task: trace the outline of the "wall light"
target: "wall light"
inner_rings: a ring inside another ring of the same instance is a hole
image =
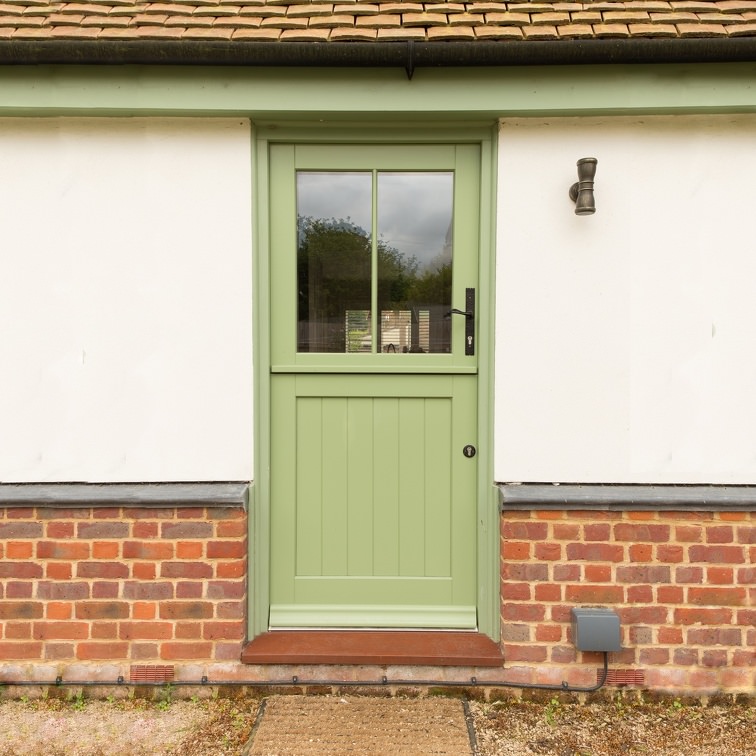
[[[576,203],[575,210],[575,215],[587,215],[594,214],[596,210],[593,190],[595,173],[597,164],[597,159],[592,157],[588,157],[577,160],[578,182],[572,185],[569,190],[569,196]]]

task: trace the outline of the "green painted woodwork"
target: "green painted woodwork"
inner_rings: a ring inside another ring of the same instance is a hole
[[[354,626],[365,627],[383,627],[411,629],[443,629],[454,628],[475,630],[475,605],[454,607],[450,606],[415,606],[410,614],[406,606],[382,604],[378,606],[357,604],[338,606],[309,605],[296,604],[292,605],[274,605],[270,611],[276,628],[298,628],[303,626],[303,617],[307,618],[309,627],[321,628]]]
[[[372,126],[362,123],[359,128],[324,126],[255,127],[256,148],[254,154],[257,187],[254,214],[257,250],[271,249],[270,218],[274,216],[279,200],[270,184],[270,147],[306,141],[310,143],[360,143],[373,142],[385,144],[465,143],[476,146],[480,153],[480,181],[471,191],[480,196],[480,224],[474,241],[479,243],[479,270],[478,323],[493,323],[493,295],[494,285],[492,249],[495,236],[495,191],[496,129],[468,122],[462,125],[435,122],[410,126]],[[254,328],[256,365],[255,398],[256,407],[255,444],[256,454],[255,507],[251,521],[249,638],[267,631],[270,605],[269,584],[271,499],[270,495],[271,387],[271,337],[270,314],[273,310],[270,289],[270,255],[263,253],[254,255],[256,287]],[[477,625],[479,631],[498,641],[500,616],[499,601],[498,499],[492,481],[493,432],[490,409],[493,400],[492,363],[494,336],[492,328],[478,329],[478,398],[477,419],[480,444],[477,457]],[[282,625],[290,621],[281,615],[285,606],[279,605]],[[352,373],[369,372],[368,368],[352,368]],[[389,561],[392,557],[390,548],[381,551]],[[442,620],[443,627],[460,623],[450,620]],[[440,375],[446,368],[436,365],[433,372]],[[422,626],[430,625],[428,617],[420,617]],[[455,373],[467,372],[464,366],[456,366]],[[299,370],[296,366],[287,365],[288,372]],[[354,607],[364,617],[364,608]],[[416,607],[415,616],[422,614]]]
[[[500,639],[501,600],[500,595],[500,522],[498,504],[498,490],[492,485],[493,477],[494,426],[492,420],[494,401],[494,364],[495,333],[493,328],[478,326],[478,426],[479,432],[477,552],[478,556],[477,608],[479,632],[485,633],[498,643]],[[481,138],[481,184],[478,299],[479,324],[494,323],[495,291],[496,287],[494,250],[496,234],[496,170],[498,142],[492,129],[488,138]]]
[[[255,492],[254,507],[250,509],[249,524],[248,595],[248,638],[253,638],[267,630],[269,615],[270,511],[270,377],[268,367],[270,363],[270,342],[268,326],[270,317],[269,266],[269,198],[268,185],[269,165],[268,158],[269,146],[267,140],[253,127],[254,148],[251,152],[252,172],[255,182],[254,202],[251,208],[251,219],[255,231],[253,257],[254,292],[253,301],[253,345],[256,368],[254,382],[254,450]]]
[[[270,146],[270,301],[276,304],[270,319],[270,627],[372,626],[477,629],[478,569],[478,459],[463,456],[463,446],[478,443],[477,356],[464,355],[464,318],[453,319],[451,354],[297,353],[296,216],[295,170],[445,170],[454,172],[454,274],[451,301],[463,308],[465,287],[477,287],[480,228],[480,144],[414,144],[304,145],[290,142]]]
[[[368,620],[371,626],[476,628],[476,514],[477,462],[462,455],[463,445],[476,442],[476,376],[466,375],[384,375],[279,374],[272,377],[271,626],[322,626],[329,616],[340,625],[359,626]],[[350,621],[343,620],[349,604],[359,607]],[[302,605],[298,621],[292,621],[296,605]],[[381,607],[394,607],[384,614]]]
[[[0,115],[182,115],[243,116],[261,120],[359,119],[369,112],[373,121],[453,119],[492,119],[505,116],[602,114],[756,112],[756,65],[752,63],[510,67],[492,68],[419,68],[410,82],[402,69],[351,69],[226,67],[204,68],[157,66],[10,66],[0,69]]]
[[[457,308],[464,309],[465,287],[477,287],[478,271],[480,168],[480,144],[403,144],[390,146],[378,144],[341,145],[315,145],[273,144],[270,157],[270,201],[278,216],[296,219],[295,170],[369,170],[377,164],[384,170],[450,170],[455,172],[454,198],[455,218],[471,218],[476,222],[454,223],[454,274],[452,300]],[[304,371],[330,369],[341,371],[369,373],[377,368],[407,373],[444,372],[477,372],[477,358],[464,356],[464,329],[460,320],[453,328],[451,354],[351,354],[346,360],[342,354],[298,353],[296,349],[297,312],[296,301],[296,255],[279,254],[278,250],[296,250],[296,224],[276,224],[272,227],[270,244],[275,262],[271,269],[271,289],[277,301],[293,301],[291,307],[277,307],[275,317],[271,319],[271,359],[273,372]]]

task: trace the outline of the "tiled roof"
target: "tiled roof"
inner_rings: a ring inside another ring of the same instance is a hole
[[[116,40],[200,40],[244,43],[250,41],[328,42],[397,41],[507,41],[644,38],[722,38],[756,36],[756,0],[651,0],[564,2],[541,2],[537,0],[474,0],[470,2],[436,1],[432,2],[351,0],[328,2],[317,0],[169,0],[165,2],[142,2],[138,0],[88,0],[84,2],[49,2],[45,0],[0,0],[0,40]]]

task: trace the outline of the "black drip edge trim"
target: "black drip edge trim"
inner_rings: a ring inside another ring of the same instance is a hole
[[[483,67],[512,66],[756,62],[756,36],[727,38],[657,39],[638,38],[542,41],[356,42],[237,42],[190,40],[0,40],[0,65],[135,65],[279,67],[306,66],[339,67],[401,67],[410,78],[415,69],[423,67]]]

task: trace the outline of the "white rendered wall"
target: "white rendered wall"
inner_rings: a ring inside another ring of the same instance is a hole
[[[0,256],[0,482],[104,482],[249,480],[252,476],[251,209],[250,126],[244,120],[44,119],[0,119],[0,216],[2,220],[2,252]]]
[[[714,117],[519,120],[502,122],[499,149],[495,409],[495,473],[496,481],[756,484],[756,116]],[[595,216],[577,217],[566,193],[577,177],[575,161],[582,157],[597,157]]]

